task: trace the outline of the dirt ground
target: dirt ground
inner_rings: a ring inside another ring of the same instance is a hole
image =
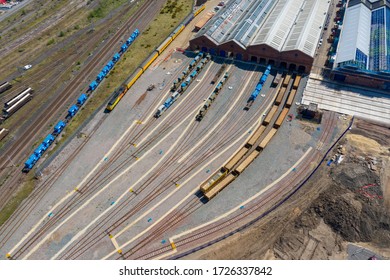
[[[335,153],[344,153],[344,160],[339,164],[333,164],[329,167],[324,163],[303,188],[278,210],[257,223],[249,229],[207,248],[185,257],[187,259],[348,259],[347,248],[348,244],[353,244],[366,248],[387,259],[390,258],[390,159],[390,129],[386,127],[360,120],[356,120],[353,128],[340,143],[343,147],[336,147],[331,158]]]

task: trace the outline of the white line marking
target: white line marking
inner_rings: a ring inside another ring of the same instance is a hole
[[[310,147],[309,148],[305,153],[293,166],[288,168],[286,172],[283,175],[256,194],[245,201],[240,203],[227,212],[216,218],[210,221],[205,223],[186,231],[179,234],[175,235],[170,238],[169,239],[170,243],[175,241],[173,240],[195,231],[203,227],[205,227],[222,219],[225,218],[234,212],[238,210],[240,210],[241,205],[246,205],[258,197],[278,183],[283,179],[289,174],[291,173],[292,168],[297,167],[303,160],[311,151],[314,148]],[[161,259],[169,256],[175,253],[177,250],[176,251],[172,251],[158,257],[155,259]]]

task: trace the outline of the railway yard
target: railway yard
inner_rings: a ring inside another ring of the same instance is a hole
[[[220,2],[212,0],[183,17],[183,22],[174,23],[167,39],[158,42],[145,60],[126,75],[124,81],[113,86],[99,77],[108,61],[121,65],[134,56],[131,43],[126,46],[126,39],[137,31],[141,37],[163,6],[167,7],[172,1],[155,0],[153,4],[143,1],[127,3],[124,10],[114,9],[106,20],[76,32],[65,40],[71,40],[110,24],[117,24],[118,29],[102,37],[97,36],[68,60],[59,56],[53,61],[46,61],[40,53],[31,64],[38,69],[32,74],[8,71],[3,75],[5,80],[22,80],[24,85],[1,85],[1,101],[8,102],[3,111],[6,119],[0,130],[1,152],[1,185],[0,208],[7,204],[23,182],[28,181],[34,185],[29,195],[0,227],[0,257],[11,260],[34,259],[111,259],[306,259],[347,258],[348,244],[357,244],[389,258],[387,247],[390,242],[388,206],[390,189],[388,127],[384,124],[374,124],[330,110],[318,110],[316,121],[302,118],[304,91],[315,87],[307,73],[215,55],[203,50],[191,51],[186,48],[197,21]],[[114,95],[106,94],[91,115],[68,136],[64,127],[72,124],[73,114],[70,109],[79,96],[85,98],[76,103],[76,112],[105,89]],[[46,82],[51,79],[60,79],[61,67],[54,67],[50,77],[42,76],[40,63],[60,64],[71,69],[77,56],[87,58],[60,88]],[[13,116],[7,110],[13,106],[11,96],[31,86],[29,103]],[[40,142],[48,152],[31,163],[25,159],[33,157]],[[61,93],[49,95],[48,102],[40,103],[45,90]],[[39,106],[28,121],[24,119],[31,106]],[[137,11],[125,20],[115,21],[116,17],[127,15],[131,11]],[[118,73],[118,67],[111,71],[103,74],[110,78]],[[97,90],[92,89],[94,81],[103,82]],[[63,127],[56,131],[58,120],[63,120]],[[359,221],[352,219],[358,213],[364,213]],[[345,205],[337,208],[338,195]],[[368,219],[376,219],[372,224],[365,226]],[[334,217],[344,216],[345,224]],[[137,33],[131,41],[141,40]],[[13,48],[11,43],[5,52]]]

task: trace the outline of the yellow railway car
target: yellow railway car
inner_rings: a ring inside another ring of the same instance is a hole
[[[284,108],[280,114],[274,125],[274,128],[279,128],[283,122],[287,115],[289,111],[289,109],[288,108]]]
[[[274,105],[268,113],[266,117],[263,122],[263,126],[264,124],[265,126],[269,124],[276,112],[278,108],[278,106]]]
[[[291,79],[291,74],[287,74],[283,81],[283,87],[287,87]]]
[[[200,190],[204,193],[205,193],[211,189],[212,187],[226,176],[227,172],[228,171],[223,168],[220,168],[222,169],[215,173],[211,176],[200,186]]]
[[[253,162],[260,153],[262,151],[258,148],[260,147],[256,147],[256,148],[241,164],[237,167],[235,171],[240,174],[241,173]]]
[[[173,40],[172,37],[169,37],[156,49],[159,55],[161,55],[161,54],[170,44]]]
[[[293,85],[293,89],[297,89],[301,80],[301,76],[299,75],[297,75],[294,81]]]
[[[210,200],[214,197],[228,185],[236,178],[237,174],[233,173],[232,173],[227,176],[221,181],[216,184],[211,190],[205,193],[205,197],[209,200]]]
[[[284,95],[286,91],[286,87],[282,87],[282,89],[281,87],[276,98],[275,103],[277,105],[279,105],[283,99]]]
[[[262,125],[255,131],[255,132],[249,140],[247,144],[250,145],[251,148],[259,138],[266,128],[266,126]]]
[[[128,89],[130,89],[132,85],[136,82],[141,75],[142,75],[143,71],[140,67],[133,75],[129,80],[129,82],[127,84]]]
[[[235,164],[237,164],[241,158],[245,155],[248,150],[249,149],[245,146],[244,146],[233,156],[225,166],[225,170],[226,169],[229,171],[231,171]]]
[[[174,40],[182,31],[185,27],[182,23],[173,33],[172,36],[172,40]]]
[[[149,58],[149,59],[142,64],[141,67],[143,71],[146,71],[149,66],[155,61],[158,56],[159,55],[157,51],[155,51]]]
[[[205,5],[203,4],[202,6],[197,9],[194,13],[194,17],[195,17],[204,10],[205,10]]]
[[[259,146],[262,149],[264,149],[269,142],[276,133],[278,129],[272,128],[270,132],[267,135],[262,141]]]
[[[290,108],[294,100],[297,90],[296,89],[292,89],[290,93],[285,106],[288,108]]]

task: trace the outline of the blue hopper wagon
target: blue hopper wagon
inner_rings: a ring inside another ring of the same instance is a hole
[[[83,105],[87,99],[88,97],[87,95],[83,93],[78,99],[77,102],[78,105]]]
[[[120,58],[120,54],[118,53],[117,53],[113,56],[112,61],[116,63]]]
[[[34,153],[38,159],[39,159],[46,150],[46,149],[45,145],[41,144],[36,148],[36,151],[35,149]]]
[[[69,117],[73,117],[77,112],[79,108],[78,107],[77,105],[72,105],[70,109],[68,111],[68,115]]]
[[[110,71],[114,66],[114,63],[111,61],[109,61],[106,66]]]
[[[125,42],[121,47],[121,52],[123,53],[127,50],[128,46]]]
[[[134,38],[130,37],[129,37],[126,42],[127,45],[130,46],[134,40]]]
[[[46,147],[46,149],[54,142],[55,138],[52,134],[50,134],[43,140],[42,145],[43,143]]]
[[[54,128],[54,133],[52,134],[56,135],[59,135],[65,127],[66,125],[66,123],[62,121],[59,121],[55,127]]]
[[[96,81],[93,81],[89,86],[89,91],[93,91],[97,88],[98,84]]]
[[[102,71],[101,71],[96,78],[96,81],[100,83],[104,78],[105,77],[105,73]]]
[[[39,158],[34,154],[32,154],[25,163],[25,169],[29,170],[33,169],[32,168],[38,160]]]

